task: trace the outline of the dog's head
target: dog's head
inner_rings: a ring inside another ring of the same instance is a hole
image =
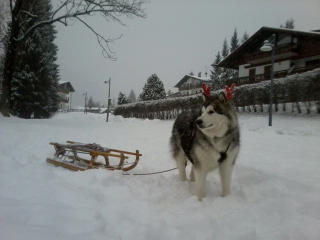
[[[201,116],[197,118],[195,122],[197,126],[204,134],[209,135],[213,137],[221,137],[225,134],[228,129],[230,125],[232,112],[232,108],[231,104],[227,99],[225,94],[222,92],[217,95],[203,94],[203,105],[201,111]]]

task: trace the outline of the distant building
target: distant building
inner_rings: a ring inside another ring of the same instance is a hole
[[[275,35],[274,75],[274,78],[278,78],[297,73],[300,73],[320,67],[320,31],[299,31],[292,29],[278,28],[262,27],[246,41],[220,62],[217,66],[225,68],[229,68],[238,70],[238,78],[230,80],[228,84],[234,82],[239,85],[258,82],[270,79],[271,71],[271,52],[264,52],[260,51],[260,48],[263,44],[265,40],[271,40],[274,33]]]
[[[179,91],[176,93],[168,97],[174,97],[192,95],[197,94],[202,92],[202,88],[201,87],[203,83],[207,85],[212,85],[212,81],[206,78],[197,77],[192,75],[185,75],[174,87],[178,88]]]
[[[58,86],[58,94],[60,99],[59,106],[59,110],[62,111],[68,111],[70,110],[70,106],[71,102],[72,92],[76,92],[75,91],[73,87],[70,82],[60,82]]]

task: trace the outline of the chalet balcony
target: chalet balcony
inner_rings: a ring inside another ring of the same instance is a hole
[[[190,85],[186,86],[181,86],[179,89],[179,91],[186,91],[194,89],[201,89],[201,84],[196,84],[198,85],[192,85],[188,86]]]
[[[276,48],[274,59],[275,61],[278,60],[288,59],[293,57],[298,56],[298,49],[297,44],[295,44],[293,45],[285,46]],[[250,66],[256,65],[260,65],[266,63],[271,62],[271,52],[263,52],[259,51],[258,53],[248,55],[245,57],[247,60],[248,64],[250,64]]]
[[[257,83],[263,81],[270,80],[270,76],[266,76],[265,74],[258,74],[253,77],[243,77],[230,79],[227,81],[227,85],[232,85],[230,84],[234,83],[238,86],[242,85],[249,84]],[[316,68],[320,68],[320,63],[316,63],[318,64],[311,65],[304,67],[298,68],[294,68],[290,73],[289,70],[282,71],[278,71],[274,73],[274,79],[285,77],[291,75],[298,73],[300,73],[312,70]]]
[[[68,103],[69,102],[69,98],[65,96],[60,96],[60,102]]]

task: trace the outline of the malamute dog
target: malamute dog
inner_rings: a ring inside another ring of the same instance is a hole
[[[201,111],[192,111],[182,112],[177,118],[174,124],[170,141],[173,156],[176,161],[179,172],[179,176],[182,181],[186,181],[186,171],[187,159],[192,163],[192,169],[190,175],[191,182],[195,180],[196,194],[200,202],[204,196],[204,186],[207,174],[214,169],[219,168],[222,190],[222,196],[226,196],[230,193],[231,177],[236,158],[238,154],[240,145],[238,119],[231,103],[223,92],[217,95],[203,94],[203,98],[204,102]]]

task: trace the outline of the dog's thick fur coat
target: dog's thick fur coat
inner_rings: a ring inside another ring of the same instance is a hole
[[[192,163],[192,167],[190,175],[190,180],[195,181],[196,189],[196,195],[200,201],[204,196],[204,187],[207,174],[214,169],[219,168],[222,190],[222,196],[226,196],[230,193],[232,172],[239,149],[240,143],[238,122],[237,117],[231,102],[226,99],[224,92],[218,95],[208,96],[204,95],[204,102],[201,111],[192,111],[182,112],[177,118],[174,124],[170,141],[173,156],[176,161],[179,172],[179,176],[182,181],[186,181],[186,171],[187,159]]]

